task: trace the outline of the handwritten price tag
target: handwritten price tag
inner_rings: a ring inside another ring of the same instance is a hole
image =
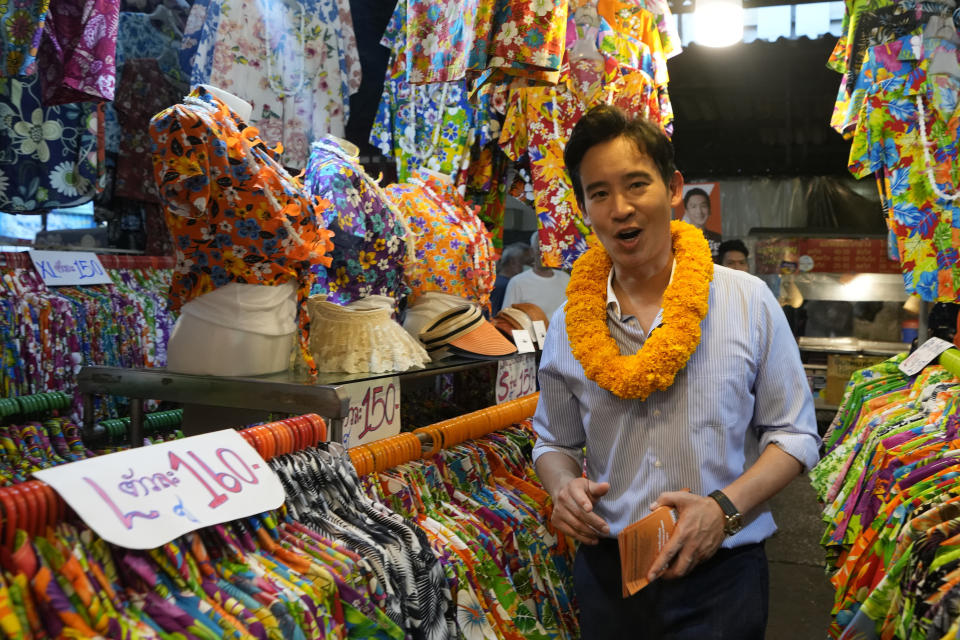
[[[35,472],[35,477],[51,485],[90,527],[105,540],[124,548],[137,549],[155,548],[191,531],[277,508],[284,502],[285,494],[278,478],[261,457],[235,430],[220,431],[106,455]]]
[[[537,372],[535,355],[525,354],[520,356],[499,361],[495,392],[497,405],[536,392],[536,376]]]
[[[898,367],[905,375],[912,376],[916,374],[929,364],[942,353],[948,349],[954,346],[951,342],[935,337],[929,337],[922,345],[899,364]]]
[[[68,286],[102,284],[111,284],[112,280],[105,271],[96,254],[90,252],[52,251],[31,250],[29,253],[35,268],[47,286]]]
[[[343,385],[343,390],[348,393],[350,400],[349,412],[344,420],[343,435],[343,444],[349,447],[386,438],[398,434],[400,430],[400,386],[398,377],[389,377]]]

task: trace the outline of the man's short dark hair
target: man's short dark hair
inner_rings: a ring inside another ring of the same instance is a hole
[[[640,152],[649,155],[655,164],[665,184],[668,185],[676,169],[674,162],[674,149],[669,139],[656,124],[639,117],[631,117],[621,109],[614,106],[603,104],[590,109],[575,125],[564,151],[564,161],[571,180],[577,202],[582,204],[584,200],[583,186],[580,177],[580,165],[585,154],[594,146],[623,136],[632,141]]]
[[[708,194],[705,190],[698,187],[694,187],[696,188],[689,189],[684,195],[683,199],[684,207],[686,207],[690,198],[697,195],[703,196],[706,200],[709,208],[710,204],[710,199]]]
[[[749,251],[744,242],[738,239],[733,239],[731,240],[727,240],[720,243],[718,251],[717,263],[722,264],[726,252],[733,251],[737,251],[743,253],[744,257],[749,257]]]

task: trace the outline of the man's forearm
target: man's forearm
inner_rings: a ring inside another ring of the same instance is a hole
[[[794,479],[803,469],[802,464],[795,458],[773,444],[767,446],[755,464],[723,490],[728,497],[742,514],[747,514],[762,503],[775,495]]]
[[[536,472],[543,486],[552,497],[556,496],[558,491],[571,480],[582,476],[582,469],[578,462],[568,455],[554,451],[549,451],[540,456],[535,463]]]

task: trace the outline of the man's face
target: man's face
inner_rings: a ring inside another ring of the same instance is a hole
[[[619,137],[590,148],[581,160],[580,173],[584,195],[583,210],[586,219],[618,269],[628,269],[649,265],[656,266],[658,261],[671,253],[670,221],[672,208],[682,203],[682,176],[676,171],[669,184],[665,184],[655,163],[649,155],[638,150],[629,138]]]
[[[702,229],[710,214],[710,203],[708,198],[700,194],[696,194],[688,198],[686,205],[684,220]]]
[[[745,272],[749,270],[747,260],[747,256],[742,252],[734,250],[725,251],[721,262],[722,266],[738,270],[745,271]]]

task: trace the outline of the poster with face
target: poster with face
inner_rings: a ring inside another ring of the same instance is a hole
[[[683,186],[683,204],[678,208],[674,209],[674,218],[682,220],[704,230],[707,237],[713,237],[719,239],[721,235],[721,207],[719,183],[712,182],[708,183],[688,183]]]

